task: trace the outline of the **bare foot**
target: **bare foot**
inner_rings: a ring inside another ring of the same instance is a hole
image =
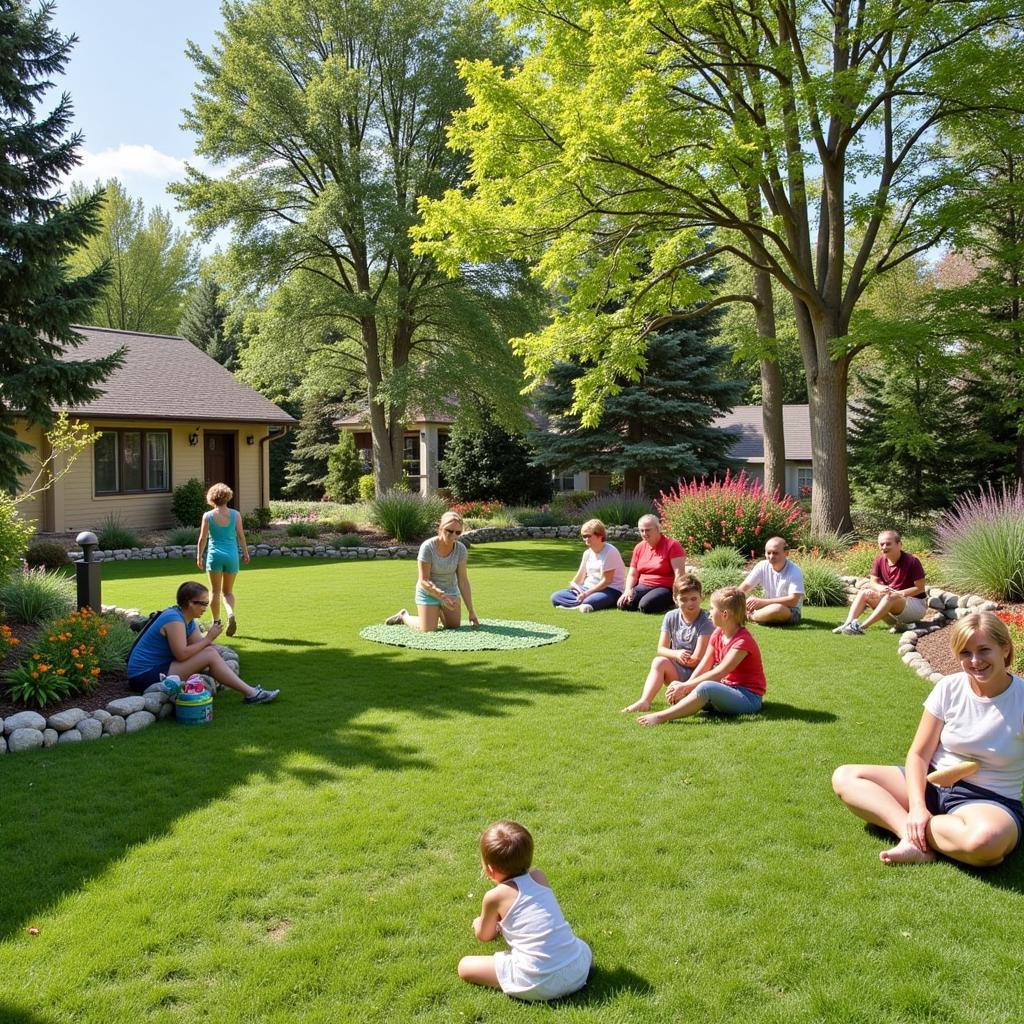
[[[650,710],[651,704],[641,700],[633,703],[626,707],[622,708],[620,713],[624,713],[645,712]]]
[[[644,715],[637,719],[638,724],[646,727],[660,725],[663,721],[659,714],[653,714],[649,715]]]
[[[879,857],[883,864],[890,865],[929,863],[936,860],[936,856],[932,851],[924,852],[908,840],[904,839],[891,849],[880,852]]]

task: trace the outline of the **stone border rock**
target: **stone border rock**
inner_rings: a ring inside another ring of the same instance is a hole
[[[950,622],[975,612],[995,610],[1000,607],[998,603],[978,595],[958,595],[938,587],[926,587],[926,601],[928,608],[939,613],[931,618],[910,626],[893,627],[894,631],[901,633],[897,651],[901,661],[920,677],[933,684],[943,678],[943,674],[934,670],[933,666],[916,650],[919,639],[944,627]],[[854,577],[841,577],[850,595],[870,584],[870,578]]]
[[[108,703],[105,708],[88,712],[79,708],[69,708],[46,717],[40,712],[29,710],[19,712],[0,720],[0,755],[97,739],[110,739],[115,736],[137,732],[160,720],[172,718],[175,704],[157,682],[142,694],[118,698]],[[103,612],[123,615],[136,632],[147,620],[138,610],[104,606]],[[215,645],[225,659],[238,672],[239,656],[230,647]],[[217,687],[211,677],[206,678],[210,687]]]
[[[407,544],[384,547],[332,548],[325,545],[316,545],[297,547],[275,547],[270,544],[249,545],[250,557],[332,558],[342,560],[415,559],[419,549],[419,544]],[[548,538],[575,538],[579,536],[580,525],[548,527],[485,527],[467,531],[461,539],[468,545],[510,540]],[[96,551],[93,557],[99,561],[150,560],[174,558],[188,558],[195,561],[197,549],[195,545],[181,546],[162,546]],[[639,534],[635,526],[608,527],[607,539],[639,541]],[[81,551],[71,551],[68,556],[73,560],[81,559]]]

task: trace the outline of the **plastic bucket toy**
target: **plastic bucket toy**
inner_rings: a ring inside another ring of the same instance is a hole
[[[205,724],[212,721],[213,713],[213,699],[210,693],[205,690],[201,693],[179,692],[175,699],[175,716],[179,723],[187,725]]]

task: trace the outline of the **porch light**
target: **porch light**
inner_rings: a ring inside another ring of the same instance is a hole
[[[190,447],[194,447],[198,445],[199,441],[199,435],[198,430],[193,432],[188,435],[188,442]]]

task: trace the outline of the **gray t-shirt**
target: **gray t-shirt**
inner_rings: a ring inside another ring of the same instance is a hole
[[[763,559],[755,565],[744,580],[744,584],[754,590],[760,588],[767,599],[787,598],[795,594],[801,595],[796,607],[799,608],[803,605],[804,581],[802,570],[792,561],[788,559],[780,572],[776,572],[767,560]]]
[[[460,541],[456,541],[452,552],[446,556],[440,555],[437,549],[440,538],[432,537],[422,543],[418,555],[418,561],[430,565],[429,580],[447,594],[459,594],[456,575],[458,567],[466,562],[468,554],[465,545]]]
[[[700,636],[709,635],[714,632],[714,626],[705,610],[701,609],[695,620],[688,624],[677,607],[664,615],[662,626],[662,632],[669,634],[669,647],[674,650],[684,650],[691,653],[695,650]]]

